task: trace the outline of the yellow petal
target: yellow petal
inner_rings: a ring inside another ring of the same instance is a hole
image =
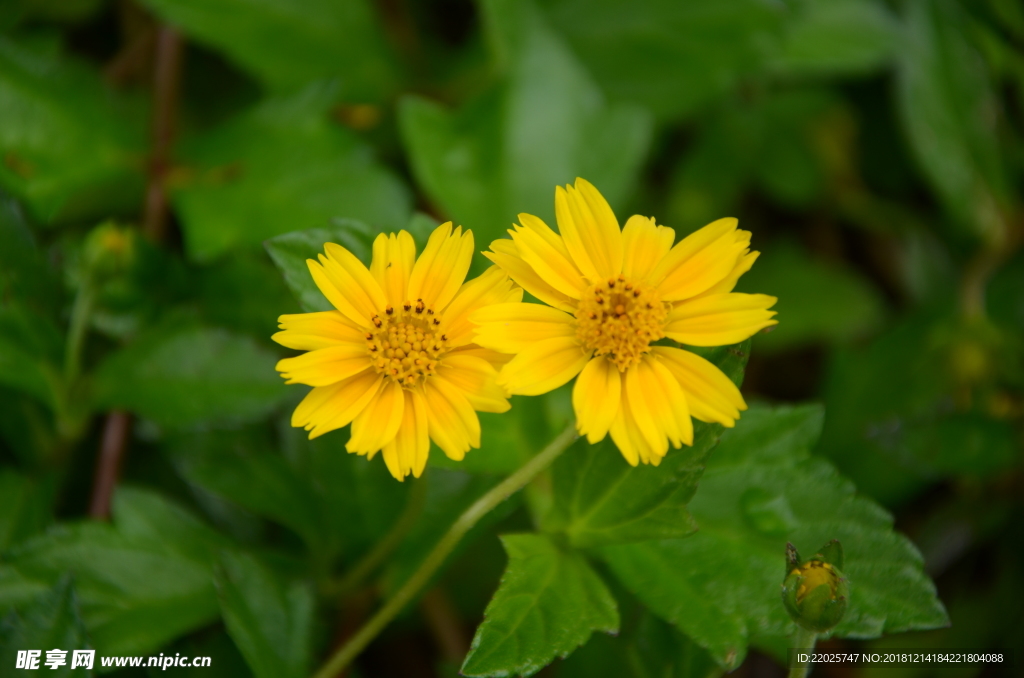
[[[469,448],[478,448],[480,444],[480,427],[479,420],[471,405],[456,387],[443,379],[427,379],[424,385],[424,392],[429,418],[429,435],[448,457],[456,461],[462,460]]]
[[[370,268],[370,272],[383,290],[389,304],[396,307],[408,299],[408,283],[415,261],[416,249],[414,240],[408,232],[403,230],[396,234],[379,234],[373,242],[373,256]]]
[[[298,383],[314,386],[327,386],[354,375],[373,365],[364,341],[360,344],[354,343],[346,343],[308,352],[299,356],[280,360],[275,367],[289,384]]]
[[[663,301],[676,301],[693,297],[707,290],[727,277],[734,267],[738,257],[743,253],[750,243],[736,237],[737,219],[727,218],[713,222],[685,238],[672,249],[651,275],[650,281],[658,286]]]
[[[623,256],[622,236],[618,222],[608,203],[594,186],[582,178],[577,178],[576,186],[556,187],[556,216],[560,232],[568,250],[581,272],[593,283],[621,273]]]
[[[664,226],[658,226],[653,218],[634,215],[627,222],[622,232],[624,254],[623,259],[623,274],[629,279],[635,281],[644,281],[652,274],[658,265],[671,249],[675,238],[674,230]]]
[[[641,433],[631,411],[633,405],[624,397],[621,401],[618,413],[612,422],[609,432],[616,445],[628,463],[633,466],[637,466],[641,461],[646,464],[655,458],[660,459],[654,455],[653,451]]]
[[[505,239],[492,241],[490,247],[491,251],[481,253],[503,270],[519,285],[536,298],[556,308],[571,312],[575,311],[577,304],[577,300],[560,292],[543,280],[536,271],[520,257],[517,247],[511,240]]]
[[[309,259],[306,262],[312,278],[319,289],[333,306],[341,312],[347,319],[360,327],[367,328],[373,328],[371,319],[374,313],[367,315],[363,313],[351,302],[346,293],[337,281],[331,276],[320,262]]]
[[[405,390],[404,395],[405,399],[402,422],[394,439],[383,446],[382,455],[389,470],[395,478],[401,481],[410,473],[419,479],[424,469],[429,453],[430,441],[428,431],[429,425],[426,404],[423,395],[417,391]]]
[[[403,420],[405,400],[403,390],[398,384],[390,380],[385,380],[376,395],[352,422],[351,436],[345,448],[348,452],[363,455],[373,455],[394,439]]]
[[[521,257],[546,282],[560,292],[572,298],[579,298],[581,290],[587,283],[571,258],[564,256],[545,239],[530,229],[518,227],[508,231]]]
[[[347,425],[362,411],[379,389],[383,378],[372,370],[366,371],[330,386],[314,388],[299,404],[293,414],[291,422],[292,426],[305,428],[310,434],[311,439]]]
[[[499,374],[498,381],[510,394],[531,395],[538,395],[552,390],[568,382],[585,366],[590,354],[582,348],[574,337],[559,337],[539,342],[522,351],[505,366]]]
[[[655,418],[664,423],[664,428],[672,445],[678,449],[682,444],[693,445],[693,425],[689,405],[689,397],[671,372],[657,359],[647,355],[641,364],[640,379],[648,406]]]
[[[474,344],[469,344],[458,348],[449,353],[449,355],[466,355],[481,358],[493,366],[498,369],[509,362],[515,356],[508,354],[495,351],[478,346]]]
[[[732,270],[722,281],[714,285],[698,297],[732,292],[741,276],[749,271],[761,253],[757,251],[745,251],[740,254]]]
[[[777,302],[775,297],[759,294],[728,293],[701,297],[687,301],[673,308],[666,320],[665,335],[681,343],[696,346],[722,346],[737,343],[746,339],[765,327],[778,324],[772,317],[777,313],[767,309]]]
[[[470,321],[471,314],[478,309],[489,305],[522,301],[522,289],[514,285],[505,272],[496,266],[491,266],[480,276],[463,284],[454,298],[444,312],[439,330],[448,337],[449,346],[458,347],[471,343],[476,325]]]
[[[446,222],[433,231],[422,254],[415,264],[409,279],[408,294],[410,301],[423,300],[428,307],[432,307],[439,312],[447,306],[463,283],[471,262],[473,247],[473,234],[469,231],[463,233],[461,226],[452,230],[451,222]]]
[[[459,389],[473,408],[479,411],[502,413],[511,408],[504,390],[497,382],[498,373],[494,366],[481,358],[470,355],[455,353],[446,355],[441,361],[437,371],[437,377],[446,380]]]
[[[668,447],[667,429],[675,423],[663,416],[664,412],[659,401],[664,395],[652,390],[655,381],[649,373],[647,361],[642,362],[629,368],[623,376],[624,398],[629,404],[629,408],[638,430],[651,452],[653,456],[662,457],[667,453]]]
[[[346,249],[334,243],[325,243],[324,247],[326,255],[320,255],[319,259],[328,277],[346,297],[357,311],[366,318],[382,312],[387,303],[383,290],[363,263],[354,255]]]
[[[592,444],[602,440],[606,435],[619,410],[621,393],[621,374],[615,365],[603,357],[599,357],[590,360],[582,370],[573,389],[572,399],[577,421],[577,430]]]
[[[513,354],[522,352],[538,342],[554,338],[576,336],[576,322],[574,317],[560,310],[539,304],[521,303],[493,304],[482,308],[472,315],[471,320],[477,327],[474,337],[474,342],[481,346],[505,353]]]
[[[283,315],[279,317],[279,325],[282,330],[271,337],[276,342],[286,347],[298,350],[309,351],[330,347],[342,343],[360,343],[365,341],[365,331],[359,328],[338,311],[327,311],[308,313]]]
[[[653,352],[678,381],[686,395],[691,414],[701,421],[719,423],[727,427],[733,427],[736,420],[747,407],[738,388],[719,368],[703,358],[691,352],[676,348],[659,346],[654,348]]]

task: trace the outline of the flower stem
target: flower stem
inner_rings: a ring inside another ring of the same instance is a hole
[[[814,631],[810,631],[798,626],[793,638],[792,649],[798,651],[802,650],[807,651],[813,650],[815,646],[817,635]],[[793,657],[794,662],[792,663],[789,674],[789,678],[805,678],[809,672],[811,664],[807,661],[801,662],[795,661],[798,657]]]
[[[65,348],[65,358],[64,373],[66,388],[72,388],[79,374],[81,366],[81,357],[86,333],[93,305],[93,296],[92,281],[86,277],[82,282],[77,294],[72,308]]]
[[[382,539],[338,581],[330,586],[329,594],[333,596],[344,596],[355,589],[391,554],[418,519],[425,501],[426,493],[426,482],[414,482],[402,513]]]
[[[332,678],[351,663],[422,588],[430,579],[465,535],[473,528],[480,519],[510,496],[525,486],[564,452],[577,437],[574,425],[570,426],[561,433],[541,452],[503,481],[490,490],[467,509],[453,524],[408,580],[348,642],[336,651],[314,676],[314,678]]]

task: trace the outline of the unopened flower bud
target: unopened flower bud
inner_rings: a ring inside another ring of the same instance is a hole
[[[119,226],[112,222],[105,222],[92,230],[86,238],[83,249],[83,262],[89,274],[98,279],[107,279],[130,270],[134,262],[136,246],[134,231],[129,228]]]
[[[849,586],[840,569],[844,563],[841,544],[835,539],[821,548],[812,558],[803,562],[793,544],[787,544],[787,573],[782,586],[783,602],[792,619],[803,628],[818,633],[827,632],[842,620],[848,604]]]

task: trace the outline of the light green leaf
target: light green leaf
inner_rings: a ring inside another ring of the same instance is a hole
[[[125,408],[165,426],[178,427],[219,420],[237,421],[259,418],[278,404],[288,393],[274,369],[276,357],[250,339],[219,330],[195,327],[170,328],[165,326],[154,330],[109,357],[96,371],[94,387],[97,406]]]
[[[995,227],[992,221],[994,202],[1006,195],[1006,185],[995,128],[997,103],[990,78],[981,56],[969,42],[963,30],[967,21],[958,5],[950,0],[913,0],[906,3],[905,31],[899,59],[897,99],[904,129],[921,169],[953,217],[975,234],[985,236]]]
[[[335,243],[345,247],[368,266],[371,260],[372,243],[377,231],[362,222],[348,219],[336,219],[327,227],[287,233],[266,240],[265,248],[283,275],[286,283],[300,303],[305,312],[333,310],[331,305],[317,287],[312,278],[306,260],[311,259],[316,261],[318,254],[323,254],[325,243]]]
[[[98,74],[83,64],[0,37],[0,110],[4,110],[4,121],[0,128],[0,185],[24,201],[36,218],[45,223],[100,216],[135,207],[142,197],[145,135],[141,110],[129,109],[106,90]]]
[[[841,477],[829,463],[808,453],[820,431],[823,410],[814,406],[773,408],[752,407],[733,430],[727,431],[708,463],[699,492],[688,506],[701,529],[690,538],[605,547],[601,552],[619,579],[656,613],[673,623],[711,653],[725,669],[741,664],[748,644],[762,636],[788,636],[794,627],[783,608],[779,593],[787,540],[809,553],[833,537],[842,541],[851,593],[847,615],[834,632],[838,636],[863,638],[909,630],[935,628],[949,623],[946,612],[936,597],[934,585],[923,572],[921,555],[908,539],[892,530],[892,517],[877,504],[856,495],[853,485]]]
[[[869,72],[882,66],[893,56],[899,35],[899,24],[883,3],[877,0],[799,0],[795,5],[792,17],[787,20],[778,54],[772,61],[773,68],[787,75],[857,75]]]
[[[478,629],[461,670],[465,676],[531,676],[557,657],[565,657],[588,640],[593,631],[616,633],[620,624],[616,602],[601,579],[578,552],[564,550],[547,537],[534,534],[516,534],[501,537],[510,559],[500,585],[485,612],[485,619]]]
[[[52,512],[51,505],[55,488],[52,480],[33,480],[10,469],[0,469],[0,552],[43,530],[52,521]]]
[[[505,233],[520,212],[530,212],[553,223],[555,185],[573,182],[578,175],[590,180],[615,207],[628,195],[651,139],[651,120],[640,108],[607,105],[587,73],[530,1],[488,0],[483,3],[485,24],[504,78],[501,83],[453,113],[426,99],[407,97],[400,106],[399,121],[414,173],[426,193],[455,221],[473,230],[479,250]]]
[[[52,588],[10,614],[0,622],[0,675],[11,676],[22,673],[15,670],[18,651],[30,649],[41,650],[38,669],[45,670],[45,675],[63,678],[84,678],[93,675],[93,671],[78,667],[72,670],[73,650],[90,648],[85,628],[81,619],[71,576],[63,576]],[[52,668],[46,665],[47,651],[55,648],[65,651],[64,665]]]
[[[329,110],[338,97],[337,87],[329,84],[315,84],[287,97],[272,99],[210,132],[182,143],[178,157],[187,166],[173,187],[173,201],[184,226],[188,255],[197,260],[211,259],[235,247],[259,244],[266,239],[289,231],[328,227],[333,217],[354,218],[381,228],[399,229],[408,221],[410,196],[398,178],[375,160],[372,149],[330,118]]]
[[[115,500],[112,525],[92,522],[58,526],[10,551],[0,569],[0,611],[22,603],[55,583],[67,571],[73,572],[85,624],[99,654],[136,655],[149,653],[178,636],[208,624],[219,616],[213,587],[211,553],[225,542],[184,510],[157,496],[135,490]]]
[[[345,98],[354,101],[381,101],[396,88],[398,79],[395,66],[376,17],[373,5],[365,0],[347,0],[340,2],[329,0],[144,0],[144,4],[169,22],[183,28],[191,37],[221,50],[234,62],[258,76],[269,87],[276,90],[290,89],[316,79],[338,77],[343,85]]]
[[[692,0],[640,0],[632,2],[626,12],[617,0],[555,0],[548,4],[548,13],[553,24],[565,35],[573,49],[613,100],[634,102],[645,105],[662,118],[678,117],[688,114],[734,87],[742,76],[757,71],[765,55],[777,41],[783,5],[769,0],[718,0],[709,3]]]
[[[878,327],[883,318],[884,306],[880,292],[858,273],[841,265],[816,261],[800,246],[793,242],[784,241],[767,244],[752,269],[742,277],[736,291],[768,294],[779,298],[773,309],[778,311],[779,324],[767,333],[758,335],[755,341],[758,350],[775,351],[799,347],[818,342],[831,344],[847,342],[863,337]]]
[[[722,432],[722,427],[694,421],[694,444],[670,451],[659,466],[642,465],[635,467],[628,464],[609,437],[594,446],[581,439],[556,461],[553,468],[554,508],[545,523],[545,529],[565,532],[573,545],[580,547],[680,537],[693,533],[696,527],[686,507],[695,492],[707,458]],[[715,349],[713,354],[705,356],[739,384],[748,357],[750,340],[734,346]]]
[[[242,554],[224,553],[216,580],[221,608],[228,631],[257,678],[302,678],[308,673],[314,608],[314,598],[308,586],[301,582],[286,582],[252,557]]]

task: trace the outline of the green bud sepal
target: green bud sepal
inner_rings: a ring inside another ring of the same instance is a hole
[[[831,540],[808,560],[802,561],[793,543],[787,543],[786,552],[787,567],[782,589],[783,603],[791,617],[801,628],[818,633],[824,633],[836,626],[842,620],[847,608],[849,593],[849,584],[841,570],[843,563],[843,552],[839,540]]]

